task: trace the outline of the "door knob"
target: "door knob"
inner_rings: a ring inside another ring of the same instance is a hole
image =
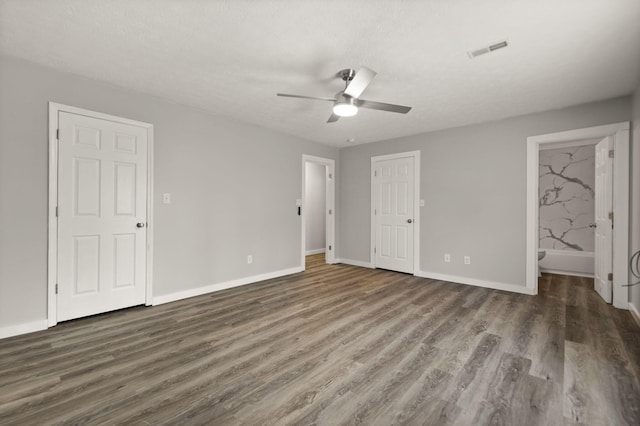
[[[143,228],[145,225],[145,223],[143,222],[138,222],[136,225],[137,228]]]
[[[407,223],[412,223],[413,222],[412,219],[407,219]]]

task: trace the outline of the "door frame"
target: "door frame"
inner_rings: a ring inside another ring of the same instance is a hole
[[[628,274],[627,261],[629,257],[629,137],[630,122],[623,122],[613,124],[572,130],[555,133],[532,136],[527,138],[527,170],[526,261],[526,288],[538,295],[538,267],[537,253],[539,248],[538,205],[539,177],[539,150],[541,145],[545,144],[599,138],[610,136],[614,137],[613,206],[614,219],[613,238],[613,305],[617,308],[628,309],[628,290],[622,286],[628,284]]]
[[[147,306],[152,305],[153,239],[153,231],[154,227],[153,214],[153,125],[147,123],[53,102],[49,102],[49,128],[48,132],[49,144],[48,229],[47,311],[47,319],[48,327],[56,326],[57,322],[57,301],[56,292],[58,249],[58,227],[56,209],[58,202],[58,144],[57,133],[59,112],[65,112],[145,128],[148,136],[147,163],[147,199],[146,203],[147,211],[147,246],[145,296],[145,302]]]
[[[381,161],[398,159],[402,158],[413,157],[414,161],[414,191],[413,248],[413,270],[412,274],[416,275],[420,269],[420,219],[420,150],[407,152],[376,156],[371,157],[371,168],[370,172],[371,190],[370,223],[371,223],[370,244],[370,263],[372,268],[376,268],[376,259],[374,250],[375,248],[377,231],[376,226],[375,213],[374,215],[376,193],[375,188],[375,168],[376,162]]]
[[[305,271],[306,243],[306,163],[312,163],[322,165],[327,167],[325,191],[325,258],[327,264],[336,264],[335,219],[336,210],[335,201],[335,182],[336,178],[335,171],[335,160],[326,158],[303,154],[302,157],[302,184],[301,191],[302,195],[301,202],[301,268]]]

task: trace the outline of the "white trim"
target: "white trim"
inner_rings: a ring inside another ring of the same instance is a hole
[[[629,251],[629,135],[630,122],[624,122],[613,124],[573,130],[550,134],[527,137],[527,180],[526,257],[526,288],[534,294],[538,294],[538,264],[537,255],[539,242],[538,213],[539,150],[541,145],[563,142],[592,139],[615,135],[614,158],[614,221],[615,225],[613,234],[614,248],[613,272],[614,276],[613,289],[613,305],[618,308],[628,309],[627,290],[622,285],[628,282],[627,262]]]
[[[574,141],[554,143],[550,143],[542,144],[539,149],[540,151],[547,150],[566,148],[578,147],[583,146],[596,145],[602,139],[598,138],[593,139],[581,140]]]
[[[48,259],[47,282],[47,323],[49,327],[53,326],[57,324],[57,299],[55,295],[55,289],[57,273],[57,220],[56,213],[57,199],[58,151],[57,140],[58,114],[59,108],[57,104],[49,102],[49,166],[48,211]]]
[[[250,284],[297,273],[304,271],[304,269],[299,267],[296,267],[287,269],[246,277],[196,288],[159,296],[153,298],[153,305],[158,305],[184,299],[223,290]]]
[[[581,140],[588,140],[596,138],[603,138],[612,135],[621,130],[629,130],[630,126],[630,122],[620,122],[620,123],[577,129],[548,134],[536,135],[527,138],[527,142],[530,143],[542,144]]]
[[[628,287],[623,287],[629,283],[629,270],[628,266],[630,238],[629,219],[629,202],[630,194],[629,189],[630,175],[629,122],[627,128],[615,131],[614,138],[613,203],[614,224],[613,231],[613,257],[612,261],[613,275],[613,306],[622,309],[629,309],[629,294]]]
[[[639,328],[640,326],[640,312],[637,307],[635,307],[633,303],[629,302],[629,310]]]
[[[45,330],[48,328],[48,322],[45,318],[45,320],[41,320],[9,326],[5,326],[0,328],[0,339],[6,338],[29,333]]]
[[[370,231],[370,261],[371,267],[375,268],[376,266],[374,249],[376,241],[376,231],[374,210],[375,196],[375,163],[379,161],[391,160],[410,157],[414,157],[414,192],[413,237],[414,247],[413,274],[417,275],[420,269],[420,196],[420,174],[421,161],[420,156],[421,152],[419,150],[371,157],[371,163],[370,178],[371,182],[370,221],[371,230]]]
[[[153,265],[153,231],[154,227],[153,216],[153,124],[74,107],[53,102],[49,102],[49,156],[48,233],[47,312],[47,326],[51,327],[57,324],[57,307],[55,289],[57,277],[57,228],[56,207],[58,203],[57,183],[58,167],[58,146],[57,141],[58,117],[60,112],[65,112],[145,128],[147,132],[148,145],[147,154],[148,165],[147,170],[147,248],[146,271],[146,284],[145,305],[152,305],[153,285],[152,277]]]
[[[147,159],[147,246],[146,269],[146,283],[145,306],[151,306],[153,301],[153,249],[154,229],[155,225],[154,220],[154,191],[154,182],[153,178],[154,174],[154,146],[153,142],[154,138],[154,128],[152,124],[148,124],[147,131],[148,140]]]
[[[326,226],[325,243],[327,248],[331,245],[331,250],[326,251],[326,263],[331,264],[336,263],[335,256],[336,251],[335,228],[336,203],[335,202],[335,183],[336,179],[335,168],[335,160],[326,158],[302,154],[302,182],[301,191],[302,195],[301,218],[301,245],[300,254],[301,252],[300,264],[303,271],[305,268],[306,244],[306,166],[307,162],[326,166],[327,177],[326,178],[325,201],[325,210]],[[331,214],[328,213],[331,209]]]
[[[339,263],[354,266],[372,269],[376,268],[375,267],[371,262],[361,261],[349,259],[339,258],[341,259],[336,259],[336,263]]]
[[[321,249],[307,250],[305,253],[306,256],[318,254],[325,253],[326,250],[323,248],[319,248]]]
[[[530,295],[534,295],[533,291],[529,288],[519,285],[489,281],[472,278],[449,275],[424,271],[417,271],[416,276],[420,277],[469,285],[480,287]]]

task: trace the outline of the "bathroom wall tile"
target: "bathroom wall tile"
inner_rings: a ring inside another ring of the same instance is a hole
[[[588,226],[594,221],[595,155],[594,145],[587,145],[577,147],[540,150],[539,189],[540,249],[547,249],[589,251],[594,251],[594,230]]]

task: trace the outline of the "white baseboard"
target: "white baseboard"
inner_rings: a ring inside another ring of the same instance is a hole
[[[321,249],[307,250],[305,253],[305,255],[312,255],[316,254],[325,253],[325,248],[319,248]]]
[[[37,321],[10,326],[0,327],[0,338],[5,338],[38,331],[46,330],[48,327],[48,323],[46,319]]]
[[[182,291],[160,296],[153,297],[153,305],[158,305],[184,299],[222,290],[254,283],[284,276],[304,271],[304,268],[300,267],[296,267],[288,269],[282,270],[241,278],[229,281]]]
[[[360,261],[348,259],[335,259],[335,263],[341,263],[349,265],[362,267],[372,269],[374,268],[371,262]]]
[[[512,292],[530,295],[534,295],[535,294],[534,290],[526,287],[517,285],[476,279],[465,277],[454,276],[443,274],[427,272],[428,271],[418,271],[415,275],[419,277],[428,278],[464,284],[487,288]]]
[[[639,328],[640,326],[640,312],[637,307],[634,306],[633,303],[629,302],[628,304],[629,310],[632,316],[636,322],[638,326]]]
[[[545,273],[562,275],[573,276],[590,278],[594,278],[594,274],[584,273],[574,272],[570,272],[563,270],[557,270],[544,268],[540,267],[539,269],[541,273]]]

